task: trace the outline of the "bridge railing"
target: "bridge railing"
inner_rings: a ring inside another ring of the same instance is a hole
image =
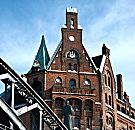
[[[38,103],[43,110],[43,120],[48,126],[51,130],[54,130],[59,128],[59,130],[67,130],[66,126],[62,123],[62,122],[57,116],[46,103],[32,88],[29,84],[24,81],[13,69],[0,58],[0,74],[5,74],[7,73],[13,78],[14,82],[19,94],[23,96],[29,104]]]

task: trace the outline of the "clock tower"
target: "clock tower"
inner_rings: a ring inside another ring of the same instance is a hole
[[[70,7],[72,8],[67,8],[66,13],[66,25],[65,23],[61,29],[62,33],[62,57],[63,55],[62,62],[62,70],[66,70],[66,67],[64,66],[68,66],[68,64],[72,62],[73,64],[73,62],[77,64],[77,68],[81,71],[81,70],[85,69],[84,71],[88,71],[86,69],[87,68],[80,64],[84,62],[85,62],[86,57],[88,60],[88,57],[84,47],[82,44],[82,30],[83,30],[81,26],[78,23],[78,13],[76,8],[74,8]],[[66,59],[67,62],[65,62],[65,57]],[[72,64],[71,66],[73,66]]]
[[[68,101],[74,110],[74,114],[72,116],[72,128],[75,129],[77,128],[81,130],[99,130],[104,129],[108,130],[125,129],[132,129],[135,123],[134,118],[135,112],[130,103],[128,95],[127,96],[125,92],[123,97],[123,92],[121,79],[121,75],[118,75],[117,79],[118,97],[120,99],[116,99],[116,88],[115,79],[110,59],[110,49],[104,44],[102,48],[102,54],[94,57],[90,57],[87,52],[82,43],[82,27],[78,23],[78,12],[76,8],[66,8],[66,23],[62,26],[61,30],[62,34],[61,40],[50,60],[44,36],[42,38],[40,46],[30,71],[27,74],[27,81],[32,87],[45,101],[59,118],[63,121],[63,107],[65,106],[65,102]],[[44,125],[46,130],[49,129]]]
[[[73,116],[72,125],[73,129],[75,126],[81,130],[87,129],[91,130],[93,128],[99,130],[100,126],[100,122],[99,119],[101,107],[100,103],[94,103],[96,102],[100,102],[100,95],[99,80],[95,64],[94,63],[88,54],[82,43],[82,27],[78,23],[78,13],[76,8],[66,8],[66,23],[61,27],[62,36],[61,40],[56,49],[50,60],[49,58],[45,44],[42,45],[39,50],[34,63],[33,68],[27,76],[30,84],[33,85],[32,81],[36,81],[37,90],[43,93],[39,93],[43,98],[46,102],[62,121],[62,117],[63,119],[62,109],[64,106],[65,101],[69,101],[75,111]],[[44,42],[40,43],[45,43],[45,40],[42,38]]]
[[[61,41],[60,42],[53,55],[48,64],[46,76],[46,85],[45,89],[46,101],[51,104],[49,105],[51,106],[53,111],[57,114],[60,119],[62,119],[62,108],[64,107],[64,103],[66,100],[70,101],[70,102],[73,107],[75,111],[75,115],[73,115],[73,127],[76,127],[82,130],[88,128],[91,130],[93,124],[92,120],[96,120],[100,114],[100,107],[99,105],[95,105],[94,101],[98,103],[100,99],[99,96],[99,87],[98,76],[96,70],[95,64],[92,61],[82,43],[82,28],[78,23],[78,13],[76,8],[67,8],[66,11],[66,24],[63,25],[61,29],[62,35]],[[96,128],[100,126],[100,122],[98,120],[98,124],[96,124]],[[97,109],[96,115],[93,108]]]
[[[76,49],[79,51],[80,50],[81,52],[80,48],[82,45],[82,29],[80,25],[78,25],[78,13],[76,8],[67,8],[66,13],[66,24],[64,25],[63,26],[61,30],[62,30],[62,34],[63,48],[64,51],[68,50],[70,48],[77,50]],[[79,49],[76,48],[80,47],[79,48]]]

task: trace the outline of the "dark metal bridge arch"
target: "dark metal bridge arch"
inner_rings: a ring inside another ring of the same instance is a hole
[[[0,58],[0,80],[6,85],[10,85],[11,87],[11,94],[12,92],[11,99],[11,107],[13,111],[15,110],[14,106],[14,102],[15,94],[14,92],[16,88],[18,94],[19,94],[31,105],[35,104],[36,103],[41,108],[42,112],[42,122],[46,123],[51,130],[57,130],[55,129],[63,130],[67,130],[66,126],[62,123],[62,122],[57,116],[50,108],[42,98],[33,90],[31,86],[20,77],[11,67]],[[42,126],[40,126],[39,130],[42,130]]]

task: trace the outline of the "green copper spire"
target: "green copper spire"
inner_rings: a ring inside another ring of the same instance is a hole
[[[44,35],[42,35],[42,38],[40,46],[35,58],[33,65],[30,72],[32,72],[34,69],[34,71],[41,70],[46,70],[47,68],[48,63],[50,59],[48,51],[46,46],[45,41]]]

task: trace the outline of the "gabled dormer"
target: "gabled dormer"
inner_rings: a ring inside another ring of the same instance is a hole
[[[115,78],[113,72],[113,70],[111,65],[110,54],[110,49],[104,44],[103,43],[102,50],[102,54],[98,56],[92,58],[97,68],[98,68],[101,75],[101,89],[102,87],[101,92],[102,92],[101,95],[102,102],[103,116],[103,127],[107,129],[110,128],[114,130],[115,128],[116,130],[116,113],[117,115],[116,110],[116,89]]]

